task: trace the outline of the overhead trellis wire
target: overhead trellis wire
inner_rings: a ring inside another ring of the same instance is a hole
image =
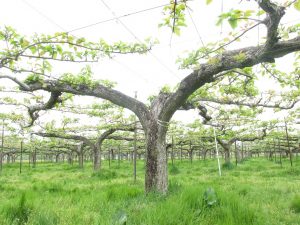
[[[52,19],[46,15],[34,6],[25,0],[23,0],[24,3],[35,11],[40,15],[56,26],[62,30],[66,32],[68,31],[63,27],[57,23]]]
[[[69,31],[57,23],[52,19],[46,15],[38,9],[31,4],[29,3],[25,0],[22,1],[29,7],[35,11],[41,16],[43,17],[51,23],[53,24],[62,30],[67,33],[80,30],[82,28],[77,28],[70,31]],[[165,6],[166,5],[161,5],[159,6],[158,6],[142,10],[120,16],[119,18],[122,17],[133,15],[144,12],[152,10]],[[135,36],[135,39],[138,39],[134,34],[134,33],[130,31],[130,30],[122,21],[118,19],[114,12],[112,10],[112,12],[115,17],[115,18],[108,20],[102,22],[107,22],[112,21],[116,19],[125,27],[128,32],[129,32],[134,36]],[[117,63],[125,67],[129,70],[133,70],[127,66],[125,66],[119,62]],[[48,77],[57,80],[61,80],[49,75]],[[143,77],[141,78],[148,83],[149,83],[148,79],[147,79]],[[107,6],[103,0],[103,4],[105,4],[107,8],[108,6],[108,4]],[[86,29],[89,26],[85,26]],[[56,37],[60,36],[58,35],[59,36],[54,36]]]
[[[141,43],[143,43],[142,42],[129,27],[123,22],[119,19],[121,18],[116,15],[116,14],[108,5],[104,0],[101,0],[101,1],[105,6],[112,14],[119,23],[134,37],[134,39]],[[155,55],[150,51],[150,53],[155,60],[162,66],[167,70],[175,77],[180,80],[180,79],[176,74],[175,72],[166,65]],[[169,5],[168,3],[167,5]]]
[[[187,11],[188,13],[194,28],[196,31],[196,32],[201,44],[202,44],[203,47],[205,47],[205,46],[204,42],[202,38],[195,22],[192,16],[191,11],[189,8],[190,7],[187,7]]]
[[[116,19],[120,19],[126,17],[127,17],[138,14],[157,9],[170,5],[170,3],[166,3],[168,4],[165,4],[148,8],[136,11],[112,18],[111,18],[104,20],[103,20],[90,24],[80,27],[73,29],[67,32],[69,33],[84,29],[94,26],[104,23],[116,20]]]

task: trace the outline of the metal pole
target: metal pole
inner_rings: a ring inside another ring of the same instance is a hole
[[[111,149],[109,147],[108,153],[108,157],[109,167],[110,169],[111,161]]]
[[[0,160],[1,160],[0,165],[0,172],[2,172],[2,170],[3,164],[2,166],[3,162],[3,158],[4,146],[4,119],[2,119],[3,126],[2,127],[2,139],[1,137],[2,141],[1,147]]]
[[[241,157],[243,161],[244,157],[244,145],[242,141],[241,144],[241,153],[242,157]]]
[[[134,169],[133,167],[134,171],[133,171],[134,173],[134,182],[136,182],[136,168],[137,152],[137,124],[136,126],[137,120],[135,116],[134,124],[135,122],[134,127],[134,153],[133,157],[134,165]],[[137,91],[135,91],[135,99],[137,99]]]
[[[23,146],[23,139],[21,142],[20,156],[20,165],[19,167],[20,171],[20,175],[22,172],[22,160]]]
[[[275,138],[273,138],[273,145],[274,151],[273,151],[274,153],[275,163],[277,159],[276,158],[276,145]]]
[[[192,153],[193,155],[192,148],[191,144],[192,145],[191,140],[190,139],[189,144],[189,153],[190,159],[190,163],[192,163],[193,156]]]
[[[120,166],[120,162],[121,158],[120,159],[121,155],[121,148],[119,143],[118,148],[118,166]]]
[[[285,120],[285,125],[286,137],[288,146],[289,154],[290,161],[290,165],[293,166],[292,156],[292,152],[290,146],[289,137],[288,132],[287,123]]]
[[[217,158],[218,164],[219,176],[221,176],[221,169],[219,157],[218,147],[216,135],[215,129],[214,127],[214,131],[215,145]]]
[[[37,167],[36,166],[37,156],[37,149],[35,146],[34,150],[34,154],[33,163],[33,168]]]
[[[277,138],[278,148],[279,152],[280,156],[279,154],[280,158],[280,164],[282,168],[282,156],[281,147],[280,138]]]
[[[236,140],[235,143],[235,155],[236,167],[238,164],[238,158],[237,145]]]
[[[171,148],[172,146],[171,153],[171,160],[173,166],[174,164],[174,138],[172,134],[172,144]]]

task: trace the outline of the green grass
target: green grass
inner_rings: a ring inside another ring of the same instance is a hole
[[[55,164],[41,163],[34,169],[24,164],[22,174],[19,174],[18,164],[5,164],[0,179],[0,225],[96,225],[124,224],[125,220],[127,225],[187,225],[192,224],[213,225],[299,225],[300,217],[300,162],[296,161],[293,168],[289,166],[288,161],[283,161],[283,166],[262,158],[263,159],[250,159],[237,166],[233,165],[222,170],[222,177],[218,177],[218,170],[216,162],[211,160],[203,161],[194,160],[191,165],[188,160],[181,162],[176,160],[174,166],[169,165],[169,192],[167,196],[162,196],[156,193],[144,194],[144,162],[138,161],[137,181],[133,183],[133,165],[127,161],[122,161],[119,166],[116,161],[112,163],[110,169],[107,162],[103,162],[103,170],[99,172],[92,172],[92,165],[87,163],[82,171],[76,164],[72,166],[61,163]],[[204,195],[210,187],[214,190],[217,200],[213,205],[208,204]]]

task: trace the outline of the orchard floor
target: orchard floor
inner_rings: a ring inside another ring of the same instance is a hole
[[[113,162],[109,170],[107,161],[103,161],[103,171],[98,173],[92,173],[92,164],[86,164],[84,170],[78,169],[76,163],[72,166],[65,163],[38,163],[36,168],[30,168],[27,163],[23,165],[22,174],[19,174],[19,164],[4,164],[2,173],[0,177],[0,225],[22,224],[35,225],[92,225],[96,224],[111,225],[116,224],[139,225],[178,225],[182,224],[203,225],[300,225],[300,157],[295,161],[292,169],[288,161],[284,161],[282,165],[262,158],[248,160],[230,169],[223,169],[221,178],[218,174],[216,160],[199,161],[195,160],[191,165],[187,160],[183,162],[175,160],[175,167],[169,166],[169,195],[163,196],[153,193],[145,195],[143,190],[144,176],[144,162],[138,161],[137,183],[133,183],[132,172],[133,165],[127,161],[122,161],[119,167],[117,161]],[[214,189],[217,195],[218,203],[208,207],[203,199],[204,193],[210,187]]]

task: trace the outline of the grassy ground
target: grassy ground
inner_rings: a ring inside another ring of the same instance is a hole
[[[24,164],[22,174],[19,174],[18,164],[4,165],[3,171],[0,177],[0,225],[12,224],[49,225],[59,224],[64,225],[125,224],[148,225],[178,225],[182,224],[225,225],[300,225],[300,158],[291,169],[287,161],[285,161],[282,168],[279,164],[263,159],[250,159],[231,169],[223,169],[222,178],[218,176],[216,161],[196,161],[192,163],[175,161],[175,167],[169,166],[170,193],[165,197],[154,193],[145,196],[143,189],[144,166],[142,160],[138,164],[138,180],[134,184],[132,180],[132,164],[124,161],[118,167],[117,162],[113,162],[111,168],[104,161],[103,172],[93,173],[90,163],[82,170],[67,164],[40,164],[34,169]],[[214,188],[218,201],[213,206],[209,206],[203,199],[204,193],[209,188]]]

